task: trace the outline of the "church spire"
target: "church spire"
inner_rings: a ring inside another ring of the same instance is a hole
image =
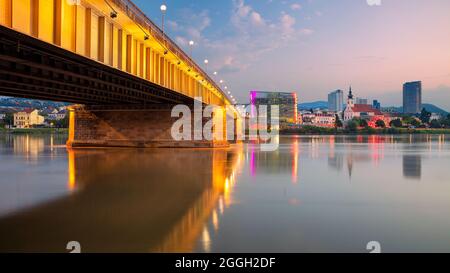
[[[350,84],[349,91],[348,99],[353,99],[352,88]]]

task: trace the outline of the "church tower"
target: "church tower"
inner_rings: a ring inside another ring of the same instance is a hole
[[[354,98],[352,92],[352,88],[350,85],[349,91],[347,103],[347,107],[353,108],[354,106]]]

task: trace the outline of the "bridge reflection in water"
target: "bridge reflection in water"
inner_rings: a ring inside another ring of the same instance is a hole
[[[242,150],[239,145],[235,149],[173,150],[93,150],[68,150],[68,187],[72,194],[58,200],[0,219],[0,251],[66,252],[65,247],[68,241],[80,241],[83,252],[183,252],[193,251],[198,238],[208,239],[206,223],[210,221],[217,227],[220,215],[229,204],[231,189],[242,158]]]

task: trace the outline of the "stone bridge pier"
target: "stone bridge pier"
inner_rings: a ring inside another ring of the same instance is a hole
[[[191,110],[191,140],[184,140],[178,141],[173,138],[171,132],[173,124],[181,117],[172,117],[171,113],[173,105],[152,105],[148,106],[74,106],[70,108],[69,125],[69,138],[66,146],[73,148],[117,147],[142,148],[209,148],[228,147],[229,143],[226,138],[210,140],[195,140],[194,135],[197,131],[194,125],[194,112]],[[202,118],[202,127],[212,118]]]

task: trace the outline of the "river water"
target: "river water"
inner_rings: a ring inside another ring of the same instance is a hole
[[[401,136],[317,136],[281,137],[279,149],[274,152],[261,152],[258,145],[249,144],[235,145],[228,149],[102,149],[68,150],[65,146],[65,137],[56,135],[0,135],[0,251],[17,252],[67,252],[66,245],[69,241],[79,241],[84,252],[367,252],[366,246],[369,241],[379,241],[382,252],[450,252],[450,136],[439,135]]]

